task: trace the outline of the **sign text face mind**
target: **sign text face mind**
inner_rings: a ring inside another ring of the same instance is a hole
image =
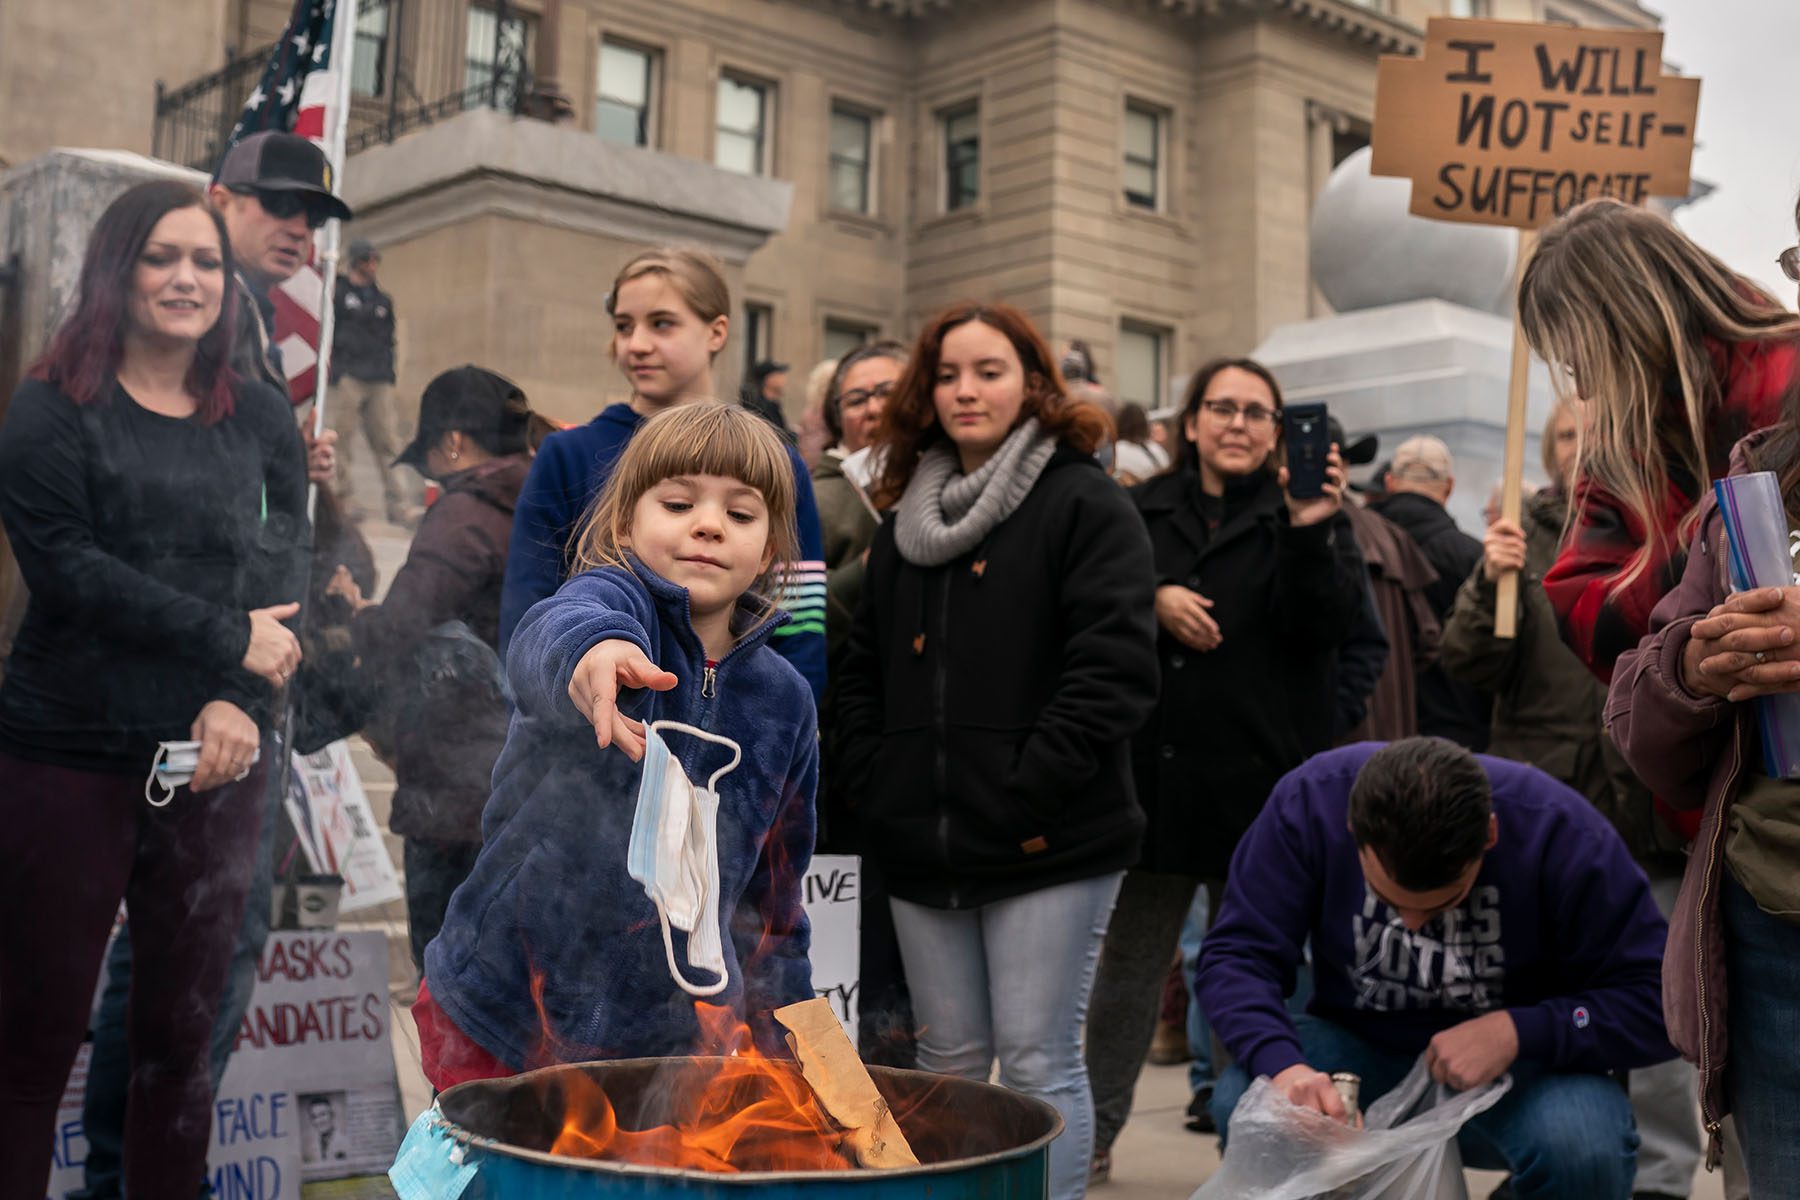
[[[1411,213],[1431,218],[1536,229],[1585,200],[1607,195],[1638,205],[1652,196],[1687,195],[1700,80],[1662,74],[1662,32],[1432,18],[1423,50],[1419,57],[1386,56],[1379,63],[1372,171],[1413,180]]]

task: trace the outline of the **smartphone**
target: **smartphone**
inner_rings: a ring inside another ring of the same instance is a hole
[[[1287,491],[1294,498],[1315,498],[1321,496],[1325,485],[1330,442],[1327,407],[1323,402],[1285,405],[1282,415],[1289,481]]]

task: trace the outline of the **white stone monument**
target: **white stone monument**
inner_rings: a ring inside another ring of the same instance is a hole
[[[1448,506],[1461,528],[1478,538],[1485,527],[1480,510],[1502,472],[1512,331],[1510,314],[1518,233],[1510,229],[1433,221],[1408,214],[1409,181],[1371,176],[1367,148],[1352,155],[1334,171],[1315,205],[1311,228],[1311,267],[1316,285],[1337,311],[1334,315],[1278,327],[1251,355],[1276,373],[1288,402],[1324,402],[1351,436],[1380,435],[1380,464],[1405,438],[1425,432],[1445,440],[1456,459],[1456,486]],[[1528,483],[1542,484],[1539,437],[1555,399],[1547,366],[1534,357],[1530,391],[1525,474]]]

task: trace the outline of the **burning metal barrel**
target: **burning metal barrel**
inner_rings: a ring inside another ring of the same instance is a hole
[[[857,1169],[823,1116],[807,1112],[811,1090],[791,1063],[762,1060],[747,1070],[734,1058],[634,1059],[553,1067],[502,1080],[472,1082],[449,1089],[439,1099],[444,1136],[457,1145],[456,1160],[477,1166],[462,1197],[517,1200],[576,1200],[603,1196],[706,1198],[744,1200],[752,1187],[766,1200],[826,1200],[840,1196],[864,1200],[1039,1200],[1047,1194],[1047,1147],[1063,1128],[1052,1106],[996,1086],[912,1071],[873,1067],[868,1071],[921,1164],[894,1170]]]

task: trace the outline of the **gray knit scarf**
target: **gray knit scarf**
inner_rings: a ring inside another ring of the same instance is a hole
[[[995,528],[1019,508],[1056,450],[1056,438],[1041,431],[1037,418],[1029,418],[1012,431],[990,459],[972,474],[961,475],[955,446],[945,441],[925,451],[897,507],[895,532],[898,549],[907,561],[922,568],[946,564],[976,548]]]

